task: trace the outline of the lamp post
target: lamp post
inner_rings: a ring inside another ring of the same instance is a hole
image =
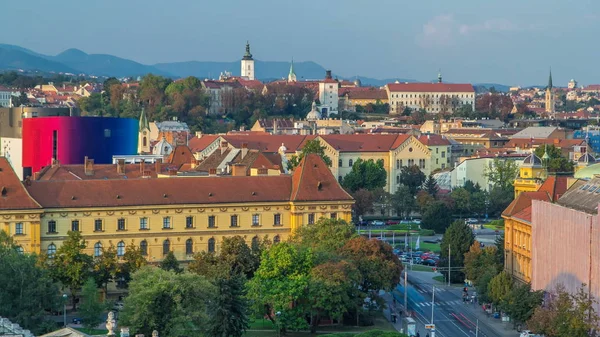
[[[67,294],[63,294],[62,296],[63,300],[63,326],[65,327],[67,326],[66,315],[66,304],[68,296]]]

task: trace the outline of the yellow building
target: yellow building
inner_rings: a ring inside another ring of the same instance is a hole
[[[542,160],[533,153],[525,158],[519,170],[519,177],[514,182],[515,199],[523,192],[533,192],[539,189],[547,175],[547,173],[543,166]]]
[[[268,176],[218,176],[156,179],[149,178],[121,179],[27,181],[22,185],[5,158],[0,158],[0,186],[1,192],[0,214],[4,220],[3,229],[8,232],[23,251],[53,254],[67,236],[68,231],[79,230],[87,242],[87,254],[98,256],[104,248],[114,245],[119,255],[123,254],[126,246],[133,244],[140,247],[150,263],[160,261],[167,252],[172,251],[179,260],[188,260],[197,251],[218,251],[223,237],[241,235],[251,244],[256,239],[266,237],[275,242],[287,239],[292,231],[300,226],[312,224],[321,217],[351,220],[352,197],[343,190],[322,160],[316,155],[308,155],[292,175]]]
[[[437,134],[424,134],[418,137],[419,142],[427,146],[431,154],[430,163],[430,171],[443,170],[452,167],[451,156],[451,143],[445,136],[441,136]]]

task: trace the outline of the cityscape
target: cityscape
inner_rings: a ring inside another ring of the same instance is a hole
[[[565,65],[562,51],[547,58],[548,65],[491,66],[494,56],[481,62],[454,57],[463,42],[496,51],[478,38],[487,33],[501,45],[510,34],[548,39],[541,22],[499,18],[505,11],[492,2],[476,10],[497,10],[497,16],[470,21],[442,6],[417,25],[414,18],[399,24],[415,34],[414,51],[423,53],[423,59],[407,56],[413,67],[398,66],[387,57],[357,53],[355,60],[342,59],[340,52],[348,37],[342,36],[329,47],[294,34],[293,42],[263,37],[263,24],[244,18],[222,31],[217,44],[212,37],[200,37],[207,51],[195,61],[183,62],[193,42],[174,37],[182,52],[155,45],[157,55],[145,55],[153,29],[122,22],[134,39],[127,48],[125,36],[110,35],[115,47],[101,52],[70,36],[53,45],[23,38],[29,27],[0,43],[0,247],[0,337],[183,336],[214,337],[336,336],[341,337],[579,337],[600,336],[600,80],[591,69]],[[322,34],[350,35],[367,49],[386,24],[362,31],[333,24],[337,17],[322,22]],[[194,24],[175,19],[150,4],[139,13],[166,20],[165,35],[179,28],[208,29],[215,18]],[[578,25],[593,25],[596,4],[581,4],[588,9],[563,9],[565,17],[582,18]],[[273,13],[293,16],[291,5],[276,4]],[[209,5],[214,14],[235,7],[234,3]],[[118,4],[109,18],[118,19],[130,4]],[[253,14],[265,5],[238,5]],[[550,4],[549,14],[558,15],[563,5]],[[196,4],[183,2],[178,10],[196,10]],[[275,36],[304,29],[285,26]],[[373,9],[353,1],[368,17]],[[25,6],[14,3],[10,9],[21,14]],[[438,48],[447,48],[448,60],[438,53]],[[306,24],[321,20],[320,12]],[[97,47],[107,46],[101,36]]]

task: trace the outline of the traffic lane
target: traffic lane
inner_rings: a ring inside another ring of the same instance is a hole
[[[476,316],[464,307],[472,304],[462,302],[462,298],[449,291],[437,288],[435,299],[434,322],[438,319],[438,312],[441,320],[451,320],[454,324],[451,325],[459,328],[463,332],[468,332],[474,336],[477,329],[477,320]],[[412,285],[423,298],[430,302],[431,300],[432,288],[431,284],[419,282],[419,279],[409,277],[409,282],[412,281]],[[498,336],[495,331],[482,321],[479,321],[479,336],[493,337]]]

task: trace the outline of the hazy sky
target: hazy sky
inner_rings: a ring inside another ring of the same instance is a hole
[[[300,61],[314,61],[342,76],[360,75],[378,78],[412,78],[425,81],[435,79],[439,68],[447,82],[492,82],[513,85],[545,84],[551,66],[555,84],[564,86],[572,77],[582,84],[600,83],[599,59],[600,53],[600,0],[426,0],[416,1],[394,0],[243,0],[115,0],[89,1],[3,0],[1,25],[3,43],[16,44],[45,54],[56,54],[68,48],[77,48],[89,53],[104,53],[132,59],[145,64],[179,61],[230,61],[240,59],[243,54],[245,41],[249,39],[255,59],[285,61],[293,59]]]

